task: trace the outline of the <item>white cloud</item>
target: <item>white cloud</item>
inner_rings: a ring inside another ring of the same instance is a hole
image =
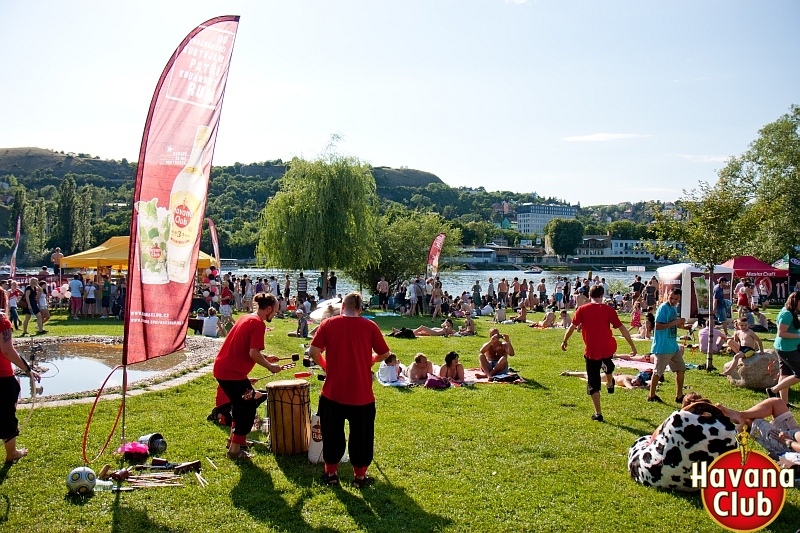
[[[573,142],[602,142],[609,141],[632,138],[637,138],[650,137],[650,135],[619,133],[597,133],[592,135],[574,136],[566,137],[561,139],[562,141]]]
[[[528,0],[505,0],[506,5],[507,4],[511,3],[519,5],[528,3],[530,1]]]
[[[696,155],[680,154],[676,154],[677,156],[688,160],[695,163],[719,163],[726,162],[730,156],[714,155]]]

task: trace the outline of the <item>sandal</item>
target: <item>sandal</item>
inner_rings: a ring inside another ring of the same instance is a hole
[[[323,473],[322,480],[323,484],[330,486],[334,486],[339,484],[338,474]]]
[[[367,475],[361,478],[355,477],[353,481],[353,486],[357,489],[361,489],[366,486],[373,484],[375,481],[375,479]]]
[[[239,452],[233,453],[229,451],[226,454],[227,458],[232,459],[242,459],[249,460],[253,458],[253,455],[244,450],[245,449],[240,448]]]

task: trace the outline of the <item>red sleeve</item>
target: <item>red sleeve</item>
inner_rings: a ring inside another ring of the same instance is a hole
[[[580,306],[576,311],[573,317],[572,323],[576,325],[576,326],[580,326],[582,322],[582,313],[581,308],[584,306]]]
[[[252,349],[262,350],[265,348],[264,337],[266,330],[266,326],[263,321],[259,320],[253,320],[251,327],[254,330],[250,336],[250,344],[249,348]]]
[[[320,324],[312,340],[311,345],[317,348],[321,351],[325,351],[325,334],[326,330],[325,325],[325,321],[320,323]]]
[[[610,319],[610,322],[614,328],[618,328],[622,327],[622,324],[619,318],[617,313],[613,308],[609,307],[607,308],[611,311],[609,319]]]
[[[372,339],[373,350],[376,354],[381,355],[385,354],[390,351],[390,349],[379,327],[374,323],[372,323],[373,327],[373,341]]]

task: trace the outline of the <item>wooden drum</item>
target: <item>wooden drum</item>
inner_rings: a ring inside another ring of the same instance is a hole
[[[286,455],[304,453],[308,451],[310,435],[310,411],[309,382],[299,379],[274,381],[267,384],[268,400],[267,410],[270,423],[270,443],[272,451],[277,455]]]

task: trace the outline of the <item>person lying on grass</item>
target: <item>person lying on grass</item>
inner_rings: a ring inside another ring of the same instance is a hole
[[[423,353],[417,353],[412,364],[408,367],[408,378],[411,383],[420,384],[424,384],[429,373],[433,375],[433,365]]]
[[[459,354],[454,351],[452,351],[447,354],[446,353],[444,365],[440,366],[439,376],[455,382],[462,383],[464,380],[464,367],[459,361]]]
[[[647,386],[646,382],[641,382],[637,376],[633,376],[626,374],[614,374],[613,377],[615,385],[628,389],[646,388]],[[570,377],[578,377],[588,382],[588,376],[587,372],[571,371],[564,371],[559,375]],[[601,376],[601,379],[605,377],[608,382],[607,376]]]
[[[458,336],[475,336],[475,325],[473,320],[471,316],[466,316],[464,322],[464,326],[459,327]]]
[[[414,331],[415,336],[442,336],[447,337],[453,335],[454,331],[452,321],[448,318],[442,323],[440,328],[432,327],[421,325],[413,331]]]
[[[400,362],[394,353],[390,353],[381,364],[378,371],[378,375],[381,381],[387,383],[400,382],[405,381],[405,376],[402,375],[402,370]]]
[[[548,307],[545,315],[543,320],[534,323],[529,326],[535,328],[540,329],[544,329],[554,327],[556,319],[556,316],[553,307]]]
[[[505,373],[508,368],[507,358],[516,354],[507,334],[501,336],[498,329],[493,327],[489,330],[490,340],[481,347],[479,356],[480,366],[482,373],[476,375],[480,378],[491,378],[496,375]]]
[[[748,431],[755,437],[756,441],[764,447],[774,459],[787,451],[800,452],[800,429],[793,415],[781,398],[769,398],[744,411],[736,411],[719,403],[715,405],[735,424],[738,432],[743,430]],[[773,418],[771,422],[764,420],[769,417]]]

